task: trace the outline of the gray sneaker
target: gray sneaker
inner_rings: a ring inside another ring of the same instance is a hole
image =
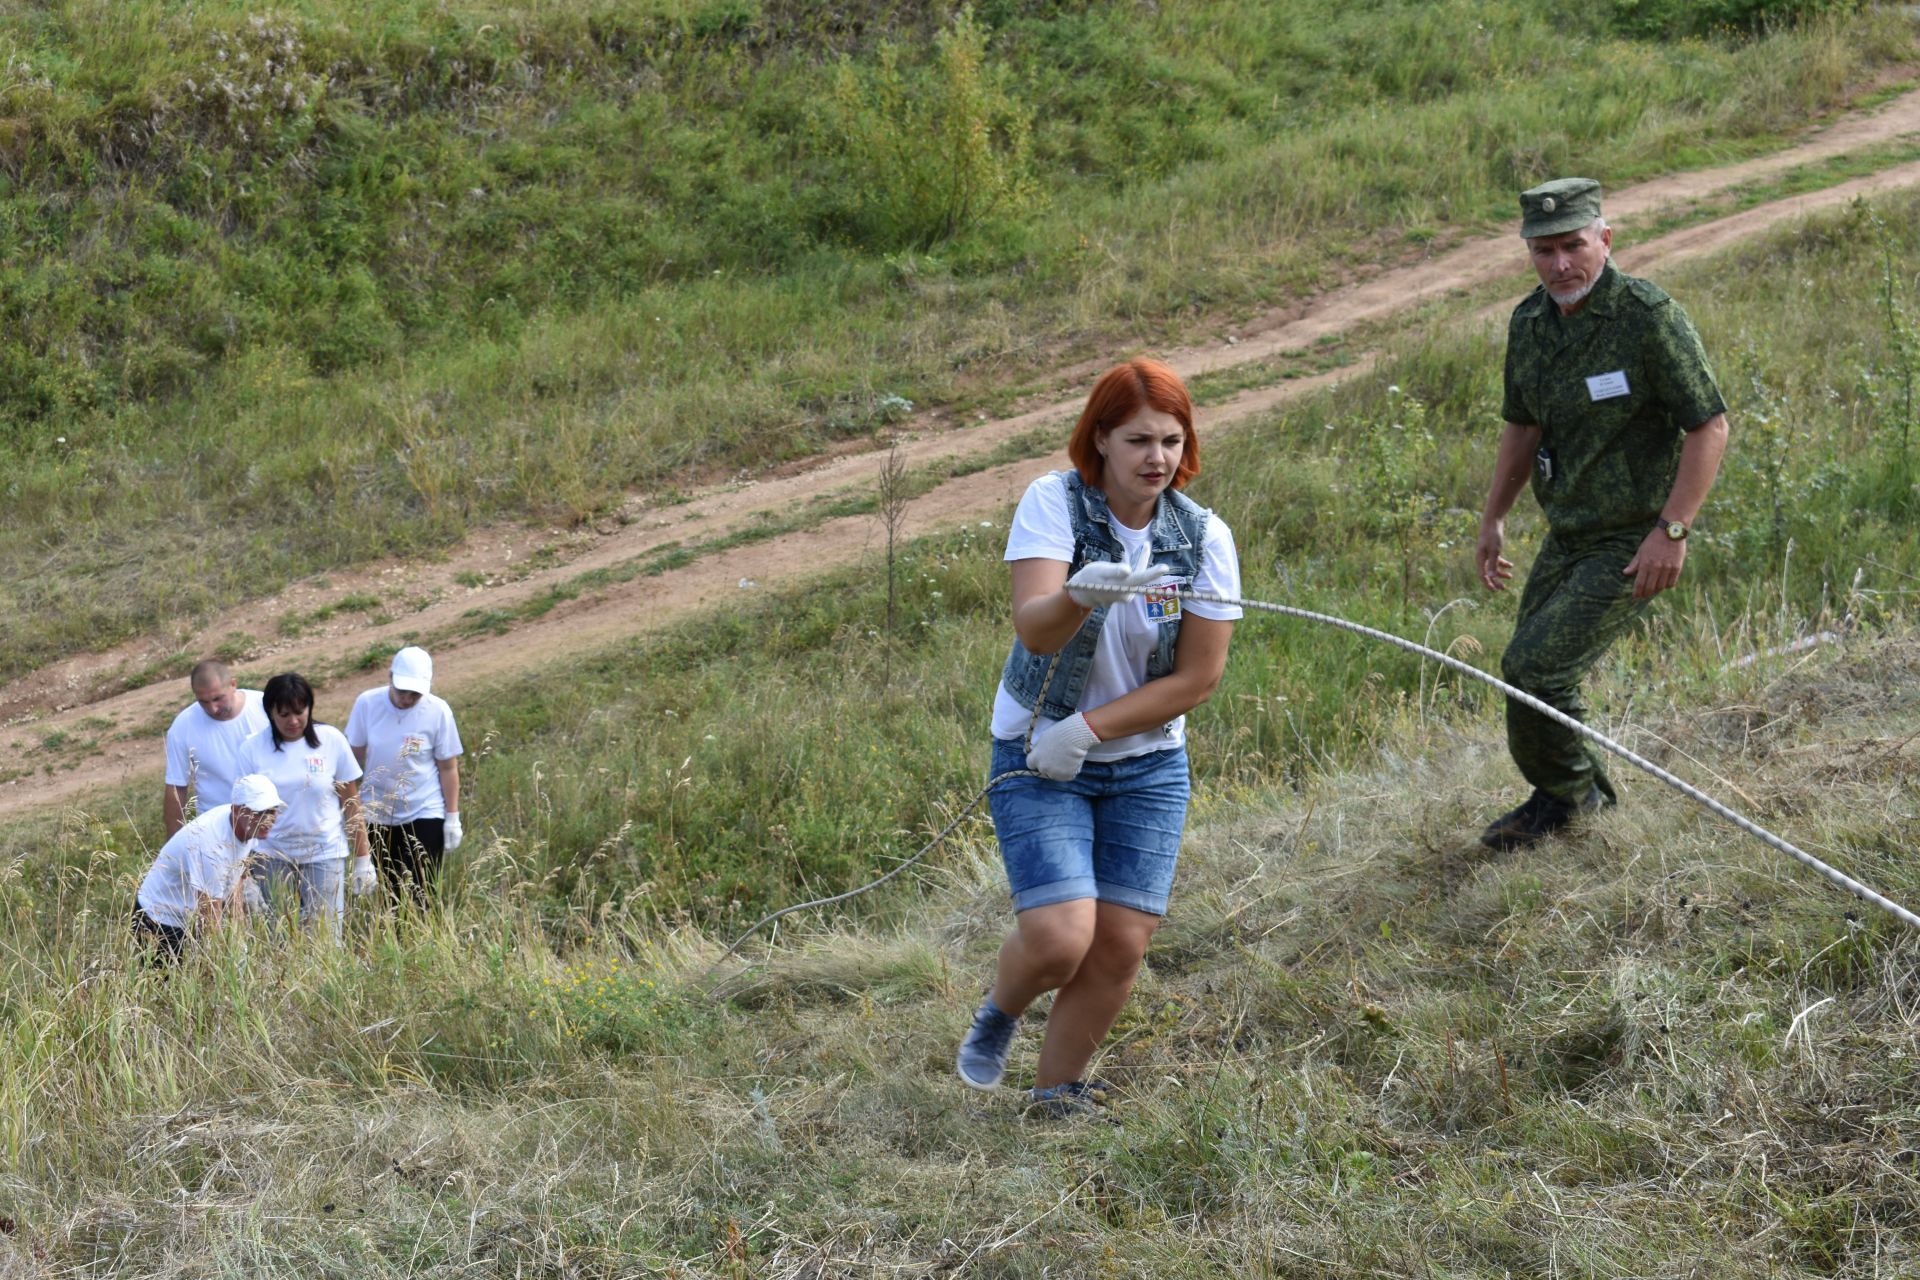
[[[955,1068],[963,1082],[971,1087],[984,1090],[996,1087],[1002,1079],[1010,1052],[1011,1040],[1019,1025],[1019,1018],[1004,1014],[989,997],[983,1000],[958,1051]]]

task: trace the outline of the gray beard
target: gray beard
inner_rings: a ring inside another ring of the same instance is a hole
[[[1582,288],[1565,294],[1556,293],[1548,289],[1549,298],[1557,305],[1563,307],[1576,305],[1587,297],[1598,282],[1599,273],[1596,273],[1595,278]],[[1602,272],[1611,257],[1610,252],[1603,262]]]
[[[1591,292],[1595,284],[1591,281],[1588,285],[1568,293],[1556,293],[1549,290],[1549,297],[1558,306],[1565,307],[1574,305],[1585,299]]]

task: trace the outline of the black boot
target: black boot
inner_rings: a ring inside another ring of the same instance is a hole
[[[1597,785],[1590,788],[1585,798],[1577,804],[1560,799],[1537,789],[1519,806],[1498,818],[1483,831],[1481,842],[1488,847],[1502,850],[1525,847],[1561,830],[1579,814],[1595,811],[1613,803]]]

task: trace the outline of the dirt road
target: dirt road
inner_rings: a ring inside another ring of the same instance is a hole
[[[151,774],[158,792],[160,724],[188,700],[182,680],[128,689],[127,674],[181,653],[208,653],[234,636],[273,635],[288,614],[309,617],[340,600],[376,595],[393,617],[377,624],[356,613],[337,614],[295,639],[247,642],[246,671],[328,668],[373,644],[455,630],[476,607],[506,613],[585,572],[612,569],[677,546],[709,541],[791,513],[822,495],[870,491],[877,466],[873,454],[853,452],[764,480],[720,487],[658,511],[638,498],[591,530],[500,528],[478,534],[435,563],[385,562],[303,583],[229,613],[194,632],[155,637],[53,663],[0,689],[0,739],[7,759],[39,769],[0,786],[0,817],[58,806]],[[849,517],[700,557],[684,567],[584,594],[498,634],[434,646],[443,690],[454,694],[572,655],[600,649],[698,609],[725,607],[747,591],[779,588],[872,554],[881,535],[873,517]],[[1920,161],[1889,168],[1864,178],[1701,222],[1641,243],[1631,230],[1686,211],[1733,188],[1920,132],[1920,91],[1816,132],[1791,148],[1737,165],[1680,174],[1607,194],[1620,265],[1639,274],[1718,250],[1748,235],[1863,196],[1920,185]],[[1510,298],[1448,319],[1448,323],[1497,323],[1532,281],[1511,231],[1467,241],[1419,263],[1389,266],[1377,274],[1238,328],[1235,342],[1160,352],[1188,378],[1312,350],[1317,342],[1466,291],[1511,281]],[[1040,427],[1063,428],[1078,412],[1082,390],[1005,419],[941,430],[910,421],[901,451],[911,468],[982,457]],[[913,502],[906,521],[913,534],[1003,513],[1034,473],[1064,461],[1059,455],[987,468],[941,485]],[[1287,402],[1364,370],[1374,357],[1367,353],[1338,371],[1257,387],[1204,410],[1203,426],[1212,439]],[[322,707],[345,707],[349,693],[380,681],[376,672],[321,692]],[[397,612],[392,601],[419,603]]]

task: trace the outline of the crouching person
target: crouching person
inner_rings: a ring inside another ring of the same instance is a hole
[[[132,923],[135,935],[149,950],[156,965],[177,962],[191,932],[244,916],[242,885],[255,842],[269,832],[285,805],[271,781],[257,773],[235,780],[229,803],[212,808],[185,825],[167,840],[138,890]]]

